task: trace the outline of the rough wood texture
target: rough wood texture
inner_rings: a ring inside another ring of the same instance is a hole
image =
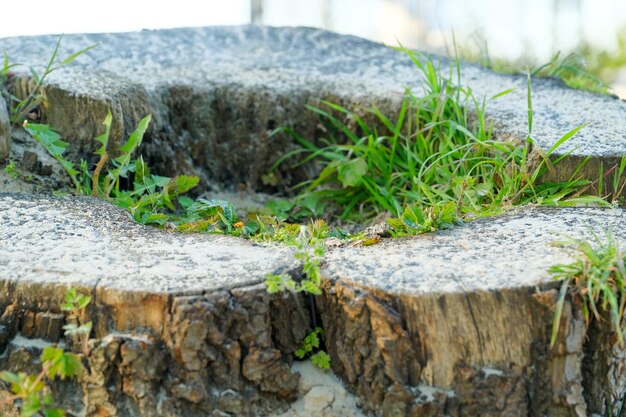
[[[0,94],[0,163],[1,164],[5,162],[9,155],[11,144],[11,128],[6,104],[2,94]],[[0,93],[2,92],[2,86],[0,86]]]
[[[119,209],[94,199],[0,195],[0,240],[11,244],[0,247],[0,368],[36,372],[38,355],[47,343],[61,341],[64,317],[59,308],[67,287],[73,286],[95,297],[86,314],[95,322],[88,360],[90,371],[79,383],[54,388],[69,410],[84,416],[146,417],[255,416],[283,410],[299,394],[298,376],[289,369],[294,351],[312,324],[306,299],[267,294],[262,282],[266,272],[290,271],[297,277],[300,272],[289,250],[276,246],[259,247],[237,239],[203,235],[177,235],[135,225]],[[589,239],[591,231],[613,230],[618,243],[626,244],[626,210],[525,208],[444,231],[408,239],[387,240],[370,247],[328,249],[323,266],[324,286],[315,303],[325,329],[325,344],[332,359],[333,370],[362,401],[363,408],[374,415],[388,417],[460,417],[483,416],[580,417],[624,413],[626,352],[612,333],[609,320],[586,323],[577,300],[566,301],[555,347],[548,347],[558,286],[546,272],[549,266],[572,261],[572,253],[550,243],[564,235]]]
[[[113,116],[110,146],[116,147],[149,112],[153,117],[142,147],[144,156],[163,174],[197,173],[203,180],[202,186],[244,183],[252,189],[267,188],[262,179],[274,162],[293,146],[293,139],[286,135],[270,136],[275,128],[285,126],[310,139],[319,137],[321,132],[317,115],[305,109],[304,104],[319,105],[321,99],[344,105],[365,117],[375,118],[367,111],[373,104],[392,119],[399,109],[406,86],[412,87],[417,95],[422,94],[422,81],[414,65],[406,55],[378,43],[311,28],[280,28],[245,25],[240,26],[174,29],[111,34],[74,34],[63,37],[59,57],[65,57],[95,43],[99,46],[80,57],[71,65],[53,73],[46,83],[42,116],[72,144],[70,151],[87,158],[100,145],[93,139],[102,132],[102,121],[110,108]],[[582,157],[592,156],[583,172],[589,180],[596,180],[601,162],[606,170],[623,155],[626,147],[626,105],[618,99],[567,88],[558,80],[534,78],[532,87],[533,115],[533,138],[546,151],[565,133],[584,123],[591,123],[556,151],[555,157],[571,153],[554,173],[561,180],[568,179]],[[527,132],[527,80],[525,75],[498,74],[479,66],[463,63],[461,84],[471,88],[479,102],[508,89],[514,91],[488,104],[486,110],[498,134],[525,139]],[[57,40],[56,35],[1,39],[0,43],[12,62],[25,64],[13,69],[23,77],[31,76],[27,67],[40,68],[52,51]],[[309,178],[314,166],[293,168],[284,166],[276,172],[280,187],[284,188]],[[437,56],[446,75],[448,60]]]
[[[382,410],[384,416],[560,416],[583,417],[593,414],[605,415],[609,406],[614,416],[620,414],[626,394],[624,379],[625,351],[611,331],[609,321],[586,324],[578,300],[568,300],[565,305],[556,346],[550,349],[549,342],[559,284],[550,280],[547,270],[550,265],[572,261],[565,252],[549,243],[565,234],[578,238],[592,231],[612,230],[622,239],[626,238],[622,225],[626,217],[624,210],[561,210],[535,209],[520,211],[494,219],[481,220],[449,231],[386,243],[369,248],[349,248],[329,253],[325,267],[326,285],[318,303],[326,333],[326,345],[333,358],[333,368],[363,400],[370,411]]]

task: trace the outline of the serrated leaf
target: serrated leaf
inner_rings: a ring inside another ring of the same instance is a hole
[[[208,200],[200,197],[188,210],[189,212],[198,214],[199,216],[204,217],[212,216],[221,212],[228,223],[233,224],[236,220],[236,212],[234,206],[230,202],[223,200]]]
[[[314,331],[305,337],[305,345],[307,350],[310,351],[314,348],[315,348],[319,347],[320,341],[318,337],[317,332]]]
[[[321,295],[322,293],[318,285],[315,283],[307,279],[307,280],[302,281],[300,285],[302,290],[302,291],[315,295]]]
[[[151,120],[151,115],[148,115],[141,120],[136,129],[132,132],[127,141],[119,150],[124,153],[129,155],[140,146],[144,135]]]
[[[368,166],[366,161],[362,158],[357,158],[341,163],[337,168],[338,179],[339,179],[344,187],[351,187],[360,185],[362,181],[362,177],[366,174],[368,170]]]
[[[51,379],[53,379],[58,376],[62,379],[69,377],[71,378],[80,375],[84,368],[79,356],[72,353],[66,353],[61,349],[53,347],[46,347],[41,357],[42,363],[45,363],[48,368],[47,376]]]
[[[302,348],[298,348],[294,353],[294,354],[297,358],[302,359],[306,356],[307,352],[306,350]]]
[[[190,190],[197,186],[199,182],[199,178],[196,176],[191,176],[181,175],[174,178],[176,185],[176,189],[178,194],[185,193]]]
[[[63,349],[55,347],[56,346],[48,346],[46,347],[45,347],[41,355],[41,361],[44,362],[48,362],[55,363],[59,361],[62,356],[64,352]]]
[[[311,356],[311,360],[314,365],[321,369],[329,369],[331,360],[330,356],[325,352],[324,351],[320,351]]]

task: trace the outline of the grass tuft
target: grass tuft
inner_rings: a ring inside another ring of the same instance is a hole
[[[574,177],[560,183],[540,182],[542,175],[555,168],[549,158],[553,152],[586,125],[581,125],[564,134],[549,151],[543,152],[535,144],[532,134],[531,76],[528,80],[528,135],[524,141],[507,141],[494,138],[491,124],[486,117],[486,108],[490,101],[475,97],[471,89],[460,86],[460,63],[458,59],[450,65],[448,73],[457,75],[446,77],[434,58],[414,51],[398,48],[412,60],[422,81],[423,89],[419,95],[407,90],[399,112],[393,120],[376,107],[369,109],[376,122],[368,124],[358,115],[337,104],[324,101],[322,107],[308,107],[319,115],[327,133],[319,145],[289,129],[283,129],[299,143],[301,147],[286,154],[276,162],[275,167],[296,156],[302,157],[295,166],[313,161],[321,163],[322,169],[317,177],[298,185],[299,193],[289,206],[281,208],[293,221],[323,216],[330,221],[365,223],[387,216],[402,218],[407,207],[441,211],[449,218],[450,206],[458,220],[496,214],[510,206],[526,204],[567,205],[584,203],[605,204],[599,197],[579,197],[577,192],[591,182]],[[357,131],[350,129],[345,120],[353,121],[358,127]],[[506,90],[491,99],[496,100],[512,90]]]
[[[582,304],[585,319],[588,323],[592,319],[600,320],[602,316],[601,311],[608,311],[614,330],[622,347],[624,342],[622,326],[626,304],[626,256],[615,240],[612,234],[607,232],[605,241],[595,234],[593,242],[570,239],[557,243],[568,246],[573,246],[578,254],[577,258],[573,263],[555,265],[548,270],[555,278],[563,281],[560,290],[554,317],[551,339],[551,347],[555,343],[558,333],[561,316],[565,300],[568,295]]]

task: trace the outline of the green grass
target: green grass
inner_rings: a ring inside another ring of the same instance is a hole
[[[561,288],[556,306],[551,339],[551,346],[555,343],[565,300],[568,295],[575,300],[579,301],[582,306],[585,319],[588,323],[592,319],[601,320],[603,311],[608,312],[620,345],[623,345],[624,339],[621,326],[626,305],[626,256],[610,233],[606,233],[606,239],[601,239],[596,233],[592,242],[570,239],[557,243],[562,245],[574,247],[578,257],[573,263],[556,265],[550,268],[549,272],[558,280],[562,280]]]
[[[70,55],[63,59],[58,59],[58,52],[64,35],[60,35],[54,49],[46,66],[40,72],[32,67],[28,67],[30,74],[30,78],[21,78],[16,80],[11,70],[22,65],[15,63],[11,64],[8,55],[4,52],[3,66],[0,69],[0,92],[6,100],[9,107],[11,123],[16,126],[21,124],[43,103],[44,95],[42,87],[45,80],[50,74],[70,64],[77,58],[97,46],[97,44],[92,45]],[[19,91],[19,94],[13,94],[14,91]],[[8,85],[12,85],[10,89]]]
[[[512,61],[491,57],[485,44],[476,50],[469,48],[464,48],[462,58],[469,62],[475,63],[498,72],[510,74],[529,73],[533,76],[559,79],[572,88],[588,91],[599,94],[610,95],[612,90],[609,85],[599,77],[599,68],[591,68],[587,65],[591,52],[588,48],[580,52],[573,52],[563,56],[560,52],[555,53],[548,62],[541,64],[535,64],[526,60]]]
[[[591,182],[573,176],[567,181],[557,183],[541,182],[541,177],[563,158],[550,161],[550,155],[586,125],[581,125],[564,134],[553,147],[545,152],[535,146],[532,131],[531,76],[528,80],[528,134],[523,142],[503,141],[493,137],[492,127],[485,115],[487,106],[512,90],[506,90],[487,100],[475,97],[471,89],[460,86],[460,64],[457,59],[448,70],[442,70],[436,60],[417,52],[401,49],[413,62],[424,86],[419,95],[407,90],[398,114],[393,119],[374,106],[370,112],[376,122],[368,124],[358,115],[341,106],[328,102],[321,108],[308,107],[319,115],[329,134],[319,142],[302,136],[290,129],[283,129],[301,145],[277,161],[275,167],[297,156],[301,157],[296,166],[314,161],[322,166],[318,176],[297,186],[300,193],[289,203],[280,207],[293,221],[324,216],[331,221],[365,223],[386,214],[402,219],[413,217],[412,223],[421,223],[418,213],[427,213],[432,225],[453,223],[455,219],[467,219],[496,214],[509,207],[522,204],[573,205],[582,203],[605,204],[600,198],[578,195],[579,190]],[[357,131],[348,128],[346,120],[353,120],[358,127]],[[425,231],[435,228],[426,226]]]
[[[322,239],[335,237],[366,245],[377,243],[379,239],[351,233],[326,224],[366,224],[386,218],[389,234],[396,237],[419,234],[450,227],[459,222],[500,213],[514,206],[533,204],[557,206],[588,205],[609,205],[603,198],[582,195],[594,182],[576,176],[587,160],[581,163],[569,180],[556,183],[543,181],[543,176],[554,169],[566,155],[554,156],[555,151],[583,128],[584,124],[564,133],[552,148],[544,151],[537,147],[533,135],[532,76],[545,75],[576,79],[586,88],[574,62],[557,56],[547,65],[528,72],[527,98],[528,132],[522,141],[501,140],[495,137],[485,109],[511,90],[505,90],[487,99],[475,96],[470,88],[461,86],[461,66],[458,58],[443,70],[439,61],[417,52],[399,48],[412,60],[423,85],[423,91],[407,91],[396,115],[386,115],[374,105],[366,118],[334,103],[324,101],[322,107],[307,107],[319,116],[328,134],[322,138],[306,138],[287,128],[279,129],[293,137],[300,146],[279,159],[273,167],[299,159],[295,166],[315,162],[320,168],[319,175],[299,185],[297,195],[289,201],[275,202],[269,208],[275,215],[252,213],[245,219],[238,218],[235,208],[227,201],[189,198],[183,195],[198,184],[198,177],[182,175],[170,178],[153,174],[141,156],[135,157],[150,122],[150,116],[145,117],[113,158],[109,154],[108,143],[112,120],[110,113],[104,121],[104,132],[96,139],[102,146],[94,153],[100,158],[93,168],[83,161],[77,166],[63,155],[69,145],[46,124],[24,123],[24,128],[45,147],[66,171],[76,194],[100,197],[128,210],[137,222],[184,232],[219,233],[245,237],[258,242],[278,242],[296,247],[295,257],[301,263],[303,276],[295,279],[287,274],[270,274],[265,281],[269,292],[320,294],[320,269],[324,254]],[[553,344],[567,291],[582,298],[586,318],[599,316],[598,306],[609,308],[621,340],[619,322],[624,312],[624,256],[610,240],[608,245],[595,247],[585,243],[577,243],[582,258],[574,264],[554,266],[551,271],[563,284],[555,317]],[[316,328],[303,343],[299,355],[313,357],[320,366],[328,367],[328,357],[322,352],[312,353],[320,345]],[[597,186],[601,191],[603,178],[613,170],[615,191],[623,189],[626,183],[622,178],[626,165],[625,157],[619,166],[601,173]],[[24,102],[16,115],[30,107],[32,103]],[[2,74],[6,75],[10,67],[6,59]]]

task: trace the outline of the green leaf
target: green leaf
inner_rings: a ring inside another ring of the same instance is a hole
[[[182,175],[174,177],[174,180],[176,184],[176,188],[177,194],[185,193],[190,190],[197,186],[199,182],[199,178],[196,176],[191,176]]]
[[[48,408],[43,411],[44,415],[44,417],[63,417],[65,416],[65,412],[61,409],[57,408]]]
[[[307,351],[312,351],[314,347],[315,348],[319,347],[320,341],[318,336],[317,331],[314,330],[314,331],[308,334],[305,338],[304,342],[304,346],[305,346]]]
[[[91,301],[91,296],[88,296],[84,294],[79,294],[76,299],[77,306],[79,309],[83,309],[87,307],[87,306]]]
[[[42,405],[39,397],[36,393],[32,393],[22,402],[21,409],[21,417],[30,417],[36,415],[42,409]]]
[[[120,146],[120,151],[128,155],[132,154],[140,145],[142,141],[144,135],[151,120],[151,115],[148,115],[141,120],[137,128],[133,131],[125,144],[121,148]]]
[[[314,365],[321,369],[329,369],[330,367],[331,358],[330,357],[327,353],[323,351],[320,351],[311,356],[311,360]]]
[[[302,347],[299,347],[294,353],[294,354],[297,358],[302,359],[306,356],[307,352],[307,350]]]
[[[61,66],[69,64],[74,61],[77,57],[98,46],[100,44],[94,44],[77,52],[69,56],[63,60],[60,64]]]
[[[265,283],[268,293],[272,294],[276,293],[281,292],[287,289],[294,290],[295,288],[295,283],[289,274],[267,274]]]
[[[97,137],[96,136],[96,140],[101,143],[102,146],[97,150],[96,149],[95,154],[100,155],[100,156],[104,154],[108,145],[108,141],[109,139],[112,120],[112,115],[109,109],[105,119],[103,123],[105,126],[105,132]]]
[[[47,375],[51,380],[58,376],[62,379],[77,376],[83,371],[83,366],[79,356],[72,353],[66,353],[62,349],[51,346],[47,346],[44,350],[41,356],[41,361],[48,366],[48,371]]]
[[[18,385],[22,383],[23,379],[20,375],[13,373],[9,371],[2,371],[0,374],[0,380],[4,381],[10,384],[18,384]]]
[[[41,81],[39,74],[33,69],[35,68],[29,67],[30,72],[32,77],[36,84],[39,84]]]
[[[77,290],[75,288],[71,287],[66,291],[65,296],[65,303],[68,304],[73,305],[76,301],[78,294]]]
[[[550,343],[550,347],[553,347],[556,342],[557,337],[560,325],[561,318],[566,295],[569,287],[570,278],[563,280],[559,293],[552,325],[551,339]]]
[[[139,223],[146,225],[152,224],[161,226],[165,224],[169,221],[171,217],[164,213],[157,213],[147,212],[145,210],[139,221]]]
[[[150,171],[149,167],[145,163],[142,156],[138,156],[140,157],[135,160],[135,166],[134,173],[135,171],[134,184],[134,189],[135,193],[141,186],[145,184],[146,179],[150,178]]]
[[[45,347],[41,355],[41,361],[44,362],[49,362],[54,363],[59,361],[62,356],[64,352],[63,349],[55,347],[56,346],[48,346],[46,347]]]
[[[337,169],[338,177],[344,187],[352,187],[360,185],[362,181],[362,177],[367,173],[368,169],[367,162],[362,158],[355,158],[339,165]]]
[[[308,280],[303,280],[300,284],[300,286],[301,290],[310,294],[317,295],[321,295],[322,293],[320,288],[319,285],[312,281],[307,279]]]
[[[213,199],[214,200],[208,200],[200,197],[188,210],[188,212],[196,214],[202,217],[210,217],[220,213],[222,214],[225,221],[232,226],[236,221],[236,211],[233,205],[229,201]]]
[[[62,156],[69,144],[61,140],[59,134],[53,130],[47,125],[43,124],[29,123],[25,122],[23,126],[26,131],[36,140],[59,162],[69,175],[77,191],[81,191],[81,183],[76,176],[79,172],[74,169],[74,164]]]
[[[59,156],[63,154],[69,144],[61,140],[61,136],[48,125],[35,123],[25,123],[24,129],[28,132],[50,152],[54,156]]]
[[[562,136],[557,141],[549,150],[546,155],[550,156],[553,152],[557,150],[561,145],[572,137],[582,129],[588,125],[589,125],[589,121],[571,130]]]
[[[179,197],[178,201],[181,207],[185,210],[187,210],[194,202],[195,201],[191,198],[186,196],[183,196]]]

